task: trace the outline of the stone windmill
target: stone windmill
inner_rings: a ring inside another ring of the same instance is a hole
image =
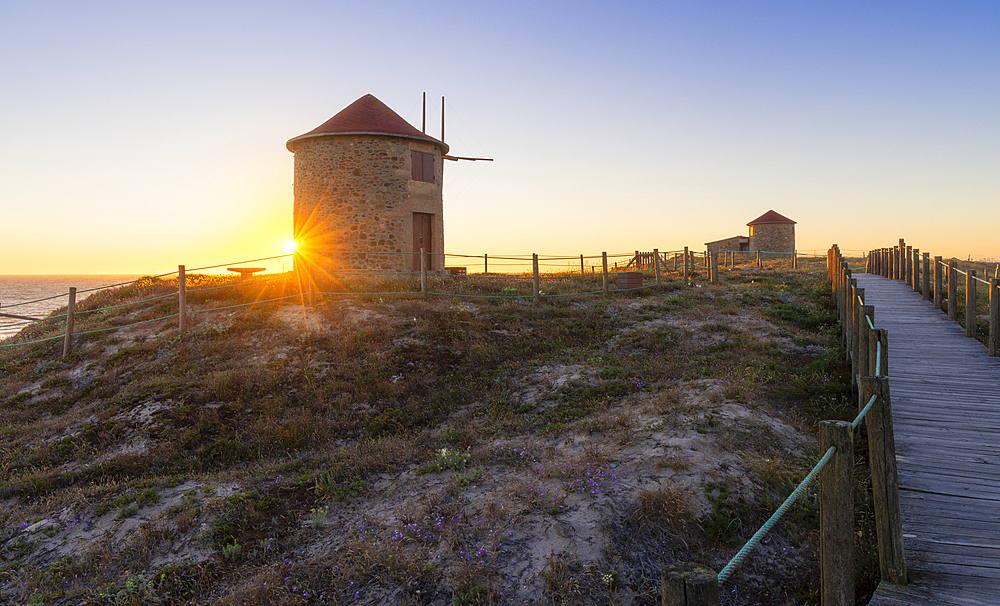
[[[294,236],[298,246],[298,259],[323,276],[352,271],[411,271],[420,269],[420,249],[427,251],[428,270],[441,271],[444,265],[443,200],[443,160],[487,160],[483,158],[461,158],[448,155],[449,147],[443,140],[444,126],[442,97],[442,140],[436,139],[417,129],[372,95],[368,93],[313,130],[288,140],[286,146],[294,155]]]

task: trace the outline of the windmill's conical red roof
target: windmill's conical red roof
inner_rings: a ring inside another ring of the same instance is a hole
[[[751,225],[773,223],[786,223],[795,224],[796,222],[772,210],[770,210],[746,225]]]
[[[426,141],[434,144],[441,148],[443,154],[448,153],[448,145],[419,131],[386,105],[371,94],[367,94],[354,102],[315,129],[291,139],[285,145],[293,153],[297,144],[303,139],[327,136],[367,134],[395,136]]]

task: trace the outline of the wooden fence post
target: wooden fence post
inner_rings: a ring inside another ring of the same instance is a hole
[[[957,299],[957,262],[953,259],[948,261],[948,274],[947,311],[949,320],[953,321],[957,321],[957,312],[958,308]]]
[[[608,268],[607,253],[602,251],[603,269],[603,289],[606,294],[609,290],[609,281]]]
[[[855,385],[859,385],[859,379],[861,368],[860,358],[861,356],[861,345],[862,341],[861,336],[862,327],[866,322],[863,315],[864,297],[865,289],[856,286],[857,283],[855,278],[854,285],[854,299],[852,311],[852,369],[854,373],[853,381]]]
[[[690,269],[690,258],[688,246],[684,246],[684,280],[686,285],[691,274]]]
[[[825,453],[831,445],[837,449],[819,475],[818,493],[820,509],[821,606],[854,606],[854,484],[853,435],[851,423],[846,421],[828,421],[820,421],[820,452]]]
[[[888,331],[884,329],[871,329],[869,333],[868,340],[869,371],[870,375],[883,376],[888,376]],[[868,403],[866,398],[864,403]]]
[[[581,275],[585,275],[584,256],[585,255],[581,254],[580,257]]]
[[[420,258],[421,276],[420,280],[421,286],[421,292],[422,296],[426,297],[428,292],[428,285],[427,256],[424,248],[420,248]]]
[[[718,272],[718,253],[711,253],[709,257],[710,261],[709,266],[710,264],[711,281],[714,283],[719,281]]]
[[[912,246],[907,246],[906,249],[905,260],[906,264],[905,269],[905,283],[913,288],[913,262],[914,250]]]
[[[698,564],[682,563],[672,563],[664,566],[661,572],[661,605],[666,606],[719,606],[719,590],[717,573],[708,568]]]
[[[845,294],[846,298],[845,317],[845,353],[846,357],[852,366],[852,372],[854,368],[853,354],[855,341],[854,336],[854,331],[857,321],[855,310],[857,306],[857,299],[856,294],[857,284],[857,280],[849,277],[846,284]]]
[[[72,339],[74,324],[74,317],[76,301],[76,287],[70,287],[67,307],[62,357],[65,358],[69,356],[72,345]]]
[[[540,286],[538,257],[537,253],[533,253],[533,302],[537,304],[539,301],[539,292]]]
[[[919,249],[914,248],[912,252],[913,271],[912,278],[912,287],[914,291],[920,291],[920,273],[921,269],[920,262],[920,254]]]
[[[904,276],[906,267],[905,258],[906,248],[904,239],[900,238],[899,241],[896,268],[896,280],[902,280]]]
[[[488,254],[484,254],[484,274],[488,274]]]
[[[965,323],[965,333],[967,337],[975,338],[977,325],[976,318],[976,305],[978,286],[975,270],[970,268],[966,273],[966,300]]]
[[[930,275],[931,271],[930,264],[930,254],[924,251],[923,256],[922,290],[923,300],[931,301],[930,282]]]
[[[876,399],[866,418],[868,433],[873,499],[876,521],[881,578],[897,584],[907,584],[907,575],[903,542],[898,477],[891,410],[891,401],[888,376],[865,377],[862,388],[868,399],[875,394]]]
[[[990,282],[989,313],[989,322],[988,355],[995,357],[1000,356],[1000,279],[993,277]]]
[[[870,345],[871,329],[869,326],[869,319],[874,325],[874,306],[865,304],[861,308],[861,320],[858,331],[859,345],[857,349],[858,353],[858,371],[859,413],[868,400],[861,400],[860,378],[868,376],[872,374],[871,370],[872,362],[870,354]]]
[[[836,247],[836,243],[829,248],[827,256],[827,266],[828,276],[832,283],[833,282],[835,267],[835,261],[834,252]]]
[[[760,250],[757,250],[756,253],[755,262],[755,266],[758,268],[762,267],[761,262],[761,257]]]
[[[934,256],[934,292],[933,305],[934,309],[940,310],[942,307],[942,288],[943,284],[942,273],[942,256]]]
[[[186,330],[186,269],[184,265],[178,265],[178,327],[179,333],[183,334]]]
[[[653,252],[654,260],[654,265],[656,284],[658,287],[661,283],[660,260],[658,249],[654,248]]]

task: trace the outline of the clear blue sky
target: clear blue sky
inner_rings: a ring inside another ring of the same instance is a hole
[[[0,273],[149,273],[279,254],[291,231],[293,162],[284,141],[312,129],[362,95],[372,93],[419,128],[421,91],[429,94],[428,132],[438,136],[440,95],[447,98],[447,140],[455,154],[493,157],[495,162],[446,165],[445,230],[447,252],[466,254],[571,254],[700,247],[707,241],[747,232],[745,224],[771,208],[797,221],[798,248],[822,251],[835,241],[848,251],[887,246],[902,237],[922,249],[947,256],[1000,257],[1000,10],[998,2],[504,2],[63,2],[6,0],[0,6],[0,192],[3,226]]]

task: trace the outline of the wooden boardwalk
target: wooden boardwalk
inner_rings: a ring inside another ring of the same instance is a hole
[[[881,605],[1000,605],[1000,358],[989,357],[983,344],[964,336],[964,329],[902,282],[868,274],[855,274],[859,288],[865,288],[866,303],[875,306],[875,327],[889,330],[889,379],[898,467],[904,540],[910,584],[904,587],[882,583],[870,604]]]

